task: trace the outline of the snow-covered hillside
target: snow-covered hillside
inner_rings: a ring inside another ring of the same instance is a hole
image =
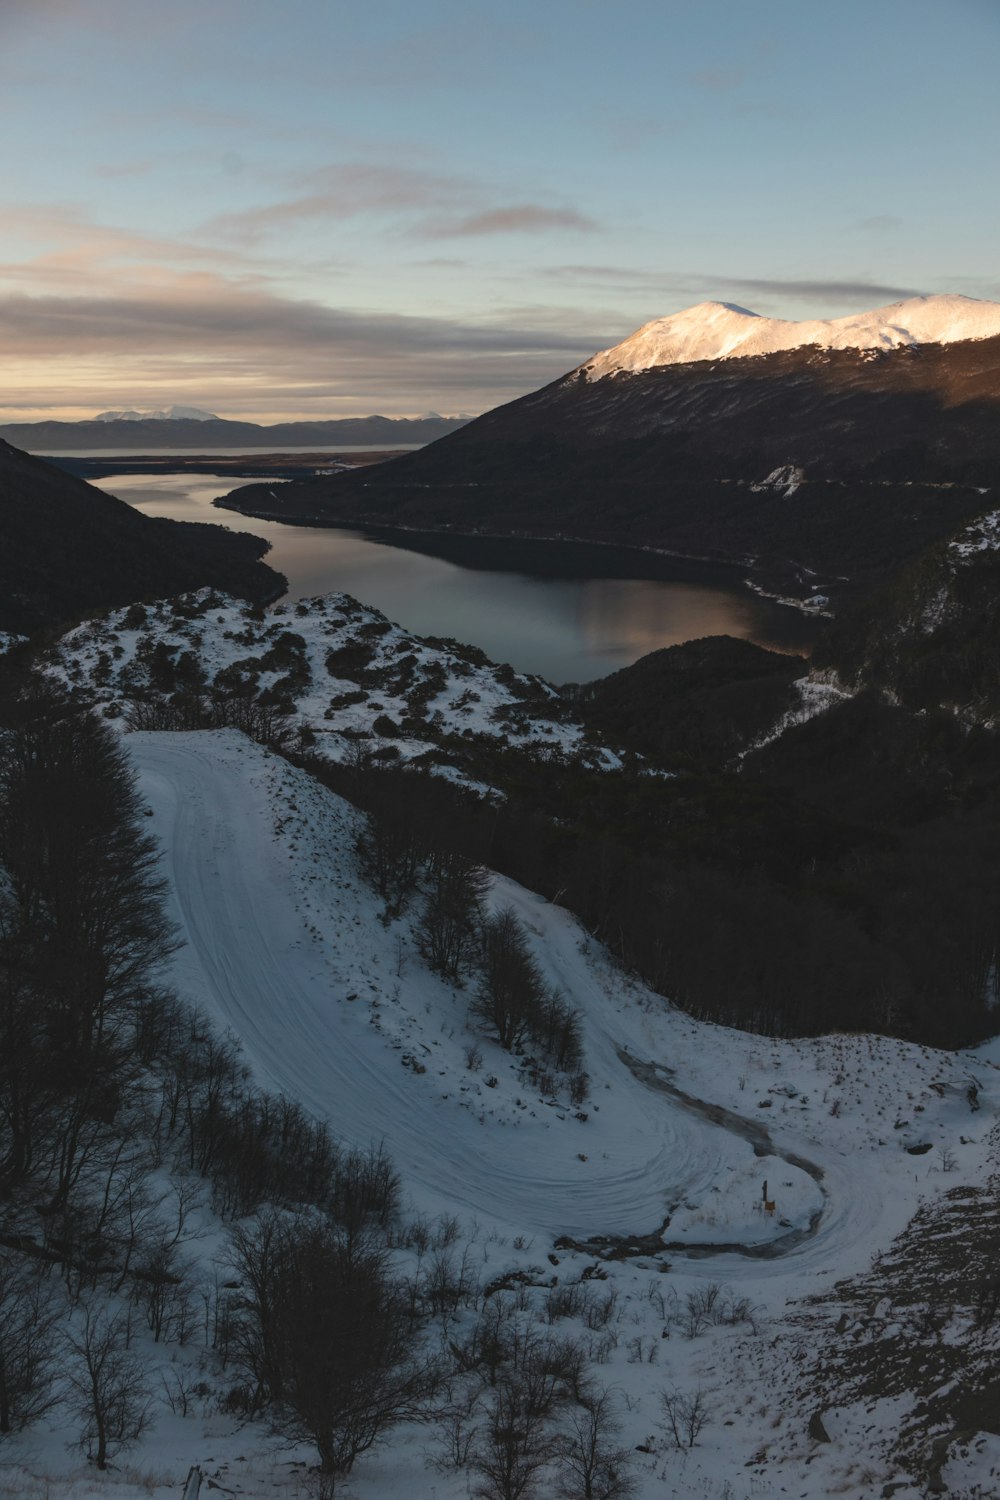
[[[695,1022],[617,970],[569,914],[507,880],[494,876],[490,903],[514,908],[525,923],[543,974],[580,1010],[591,1089],[584,1122],[561,1102],[532,1096],[516,1060],[484,1040],[482,1070],[470,1073],[464,1054],[476,1035],[466,1019],[467,996],[432,976],[416,955],[409,918],[383,923],[379,899],[362,883],[353,850],[360,815],[309,777],[235,731],[130,735],[127,742],[164,848],[174,915],[187,942],[174,963],[177,986],[241,1039],[261,1083],[294,1095],[351,1141],[385,1140],[421,1210],[464,1212],[512,1230],[554,1237],[649,1233],[670,1217],[664,1239],[700,1243],[774,1240],[820,1216],[814,1233],[787,1252],[795,1267],[814,1269],[834,1258],[841,1274],[858,1267],[901,1225],[927,1188],[915,1180],[908,1147],[955,1148],[972,1121],[966,1092],[973,1075],[987,1102],[1000,1099],[1000,1073],[964,1055],[941,1053],[884,1038],[777,1041]],[[768,1221],[756,1212],[762,1181],[770,1175],[782,1212]],[[701,1104],[734,1111],[739,1119],[711,1121]],[[757,1262],[744,1276],[774,1278],[773,1264]]]
[[[452,641],[422,641],[343,594],[260,611],[208,591],[87,621],[50,649],[43,666],[117,725],[137,773],[145,825],[162,846],[167,912],[182,940],[165,976],[181,998],[239,1042],[255,1085],[294,1100],[350,1147],[384,1146],[402,1180],[404,1211],[390,1251],[400,1273],[461,1286],[439,1329],[431,1317],[421,1335],[448,1360],[501,1305],[524,1327],[578,1340],[590,1384],[610,1392],[641,1500],[759,1500],[771,1496],[922,1499],[930,1479],[963,1500],[997,1492],[1000,1452],[968,1391],[991,1376],[998,1300],[990,1302],[993,1249],[1000,1231],[1000,1060],[996,1044],[957,1054],[863,1033],[774,1039],[697,1021],[624,971],[568,912],[500,875],[488,875],[487,909],[517,914],[542,983],[579,1016],[586,1089],[495,1042],[470,1013],[475,982],[448,984],[421,957],[419,884],[402,905],[387,904],[367,883],[357,851],[363,815],[293,763],[234,729],[135,729],[147,708],[245,694],[283,706],[300,742],[342,760],[360,737],[375,753],[448,773],[454,748],[508,742],[547,760],[618,764],[614,752],[586,735],[556,691]],[[233,1373],[207,1335],[180,1345],[152,1343],[139,1333],[150,1371],[166,1390],[154,1426],[104,1493],[168,1500],[194,1463],[222,1490],[274,1500],[317,1500],[312,1449],[225,1405]],[[475,1477],[445,1460],[450,1432],[444,1416],[432,1426],[402,1424],[352,1471],[345,1494],[356,1500],[465,1500]],[[15,1494],[73,1500],[83,1494],[71,1415],[62,1409],[0,1448]],[[215,1286],[230,1273],[227,1227],[204,1202],[184,1256]],[[837,702],[840,688],[820,675],[808,680],[777,732]],[[690,1445],[673,1437],[663,1399],[681,1411],[698,1401],[708,1420]],[[992,547],[992,513],[948,555],[964,566]],[[201,1394],[170,1410],[177,1379]]]
[[[290,726],[309,733],[316,754],[343,761],[357,737],[374,735],[382,755],[403,764],[439,761],[442,743],[483,737],[549,755],[577,755],[597,763],[617,763],[613,754],[589,743],[555,689],[542,680],[491,662],[481,651],[456,642],[418,638],[347,594],[329,594],[276,607],[266,614],[242,602],[205,590],[175,599],[117,610],[77,627],[60,640],[45,659],[49,670],[69,687],[81,691],[113,718],[136,701],[152,702],[179,691],[206,696],[246,691],[267,695],[287,713]]]
[[[625,975],[564,910],[497,876],[487,900],[518,912],[541,972],[580,1013],[590,1096],[580,1105],[532,1085],[526,1066],[471,1026],[467,990],[446,985],[422,963],[413,932],[417,902],[392,921],[361,877],[354,850],[360,814],[279,756],[229,731],[126,734],[151,830],[162,844],[169,910],[185,941],[168,975],[179,992],[239,1039],[257,1082],[291,1095],[353,1145],[384,1141],[401,1173],[408,1210],[438,1217],[438,1254],[468,1289],[445,1331],[453,1345],[508,1286],[523,1302],[519,1316],[581,1339],[592,1378],[616,1392],[624,1444],[635,1460],[639,1500],[749,1500],[779,1493],[864,1500],[890,1482],[902,1500],[921,1494],[894,1446],[917,1400],[871,1402],[862,1369],[893,1338],[910,1282],[897,1254],[890,1296],[869,1292],[873,1268],[919,1209],[932,1232],[960,1203],[974,1225],[995,1160],[1000,1073],[989,1054],[951,1054],[863,1034],[781,1041],[699,1023]],[[15,1494],[65,1500],[92,1493],[167,1500],[195,1463],[225,1492],[298,1500],[318,1494],[307,1472],[310,1449],[273,1436],[267,1425],[219,1412],[199,1347],[148,1346],[149,1369],[209,1382],[185,1412],[161,1410],[151,1434],[104,1490],[87,1490],[64,1446],[73,1436],[57,1416],[0,1449]],[[460,1500],[469,1492],[465,1471],[430,1466],[444,1451],[436,1429],[404,1426],[353,1471],[344,1492],[361,1500],[400,1500],[415,1493]],[[662,1392],[701,1397],[709,1418],[694,1447],[675,1446],[663,1429]],[[968,1447],[945,1470],[957,1482],[986,1480],[997,1453]],[[861,1373],[830,1374],[847,1326]],[[961,1321],[950,1324],[947,1358],[965,1358]],[[208,1224],[203,1255],[224,1266]]]
[[[794,321],[768,318],[733,304],[710,301],[645,324],[619,344],[597,354],[578,368],[592,382],[620,372],[635,373],[655,367],[701,361],[752,357],[812,345],[830,349],[884,350],[906,345],[941,344],[1000,336],[1000,304],[956,295],[935,295],[918,297],[838,319]]]
[[[862,1405],[827,1414],[831,1443],[810,1441],[798,1383],[800,1360],[833,1336],[818,1317],[806,1336],[797,1320],[803,1300],[829,1296],[845,1276],[863,1276],[923,1202],[933,1214],[949,1189],[986,1178],[996,1149],[990,1130],[1000,1098],[1000,1071],[982,1057],[942,1053],[883,1038],[838,1036],[782,1042],[697,1023],[622,974],[566,913],[506,880],[494,878],[489,902],[514,907],[527,928],[535,958],[581,1014],[591,1097],[578,1112],[530,1087],[517,1060],[470,1029],[466,995],[434,977],[418,958],[408,915],[384,926],[351,852],[358,814],[300,772],[234,732],[133,736],[128,741],[165,855],[173,912],[188,943],[175,960],[174,981],[242,1041],[259,1081],[292,1094],[353,1142],[385,1140],[416,1209],[456,1215],[475,1240],[484,1278],[512,1270],[571,1286],[620,1240],[643,1236],[639,1254],[602,1264],[624,1313],[602,1377],[628,1391],[630,1445],[643,1443],[653,1427],[661,1387],[706,1391],[715,1419],[684,1459],[655,1443],[642,1471],[640,1496],[762,1495],[773,1482],[807,1496],[868,1494],[861,1469],[893,1479],[891,1412],[862,1439]],[[716,1329],[703,1347],[670,1331],[670,1309],[714,1285],[752,1302],[762,1335]],[[424,1473],[421,1445],[406,1433],[353,1481],[359,1499],[383,1500]],[[437,1496],[461,1496],[464,1480],[437,1476]],[[762,1401],[768,1405],[766,1461],[760,1462]],[[762,1213],[764,1182],[777,1210]],[[467,1061],[477,1040],[482,1063]]]

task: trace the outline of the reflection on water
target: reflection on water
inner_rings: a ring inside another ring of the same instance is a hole
[[[603,588],[583,591],[580,625],[589,643],[596,647],[602,642],[614,642],[612,649],[626,663],[661,647],[708,635],[730,634],[759,640],[763,634],[760,606],[755,596],[696,583],[637,580],[601,580]]]
[[[544,571],[544,549],[524,548],[528,572],[511,570],[509,545],[504,552],[504,570],[489,571],[480,563],[475,569],[350,531],[286,526],[212,509],[211,500],[226,489],[226,482],[211,474],[115,475],[100,486],[148,514],[189,521],[211,521],[264,537],[273,545],[266,561],[288,578],[290,600],[333,591],[346,591],[418,634],[452,637],[481,647],[491,657],[558,682],[592,680],[628,664],[652,650],[711,634],[730,634],[786,651],[808,651],[814,636],[814,624],[797,612],[764,602],[732,580],[705,582],[705,568],[698,570],[699,580],[604,577],[554,577]]]

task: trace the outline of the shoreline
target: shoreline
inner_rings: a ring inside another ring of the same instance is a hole
[[[619,553],[631,558],[649,559],[650,573],[633,575],[665,581],[681,581],[654,567],[658,561],[684,568],[729,573],[749,592],[810,619],[833,616],[830,610],[821,611],[787,594],[773,593],[762,584],[744,575],[757,566],[753,557],[714,557],[644,544],[584,537],[516,532],[465,531],[394,524],[358,517],[354,519],[331,519],[328,515],[282,514],[259,508],[249,509],[231,502],[228,494],[211,501],[214,508],[231,511],[248,519],[306,528],[362,532],[390,540],[394,538],[423,538],[440,543],[503,545],[561,549],[565,558],[566,549],[600,549],[606,553]],[[442,548],[427,548],[439,557],[443,555]],[[761,570],[760,579],[773,583],[765,571]]]

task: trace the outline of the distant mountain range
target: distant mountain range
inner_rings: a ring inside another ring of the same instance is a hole
[[[383,445],[400,446],[428,444],[460,428],[467,418],[432,416],[410,419],[375,416],[318,421],[287,422],[266,426],[221,418],[194,408],[173,406],[157,412],[107,411],[92,419],[76,422],[49,421],[0,425],[0,439],[32,452],[67,451],[119,447],[148,447],[152,452],[168,449],[241,448],[263,450],[293,446],[314,446],[319,450],[333,447]]]
[[[204,411],[198,408],[177,405],[173,405],[168,408],[142,411],[134,409],[120,410],[112,410],[100,413],[91,420],[98,422],[118,422],[125,421],[132,422],[150,420],[190,420],[199,422],[220,420],[216,414]]]
[[[545,388],[482,416],[428,448],[367,471],[284,486],[278,498],[250,485],[225,502],[244,513],[345,523],[365,521],[419,529],[579,538],[742,562],[773,590],[802,596],[870,583],[987,507],[986,492],[1000,484],[1000,305],[962,297],[922,297],[829,323],[774,321],[722,303],[708,303],[651,323]]]

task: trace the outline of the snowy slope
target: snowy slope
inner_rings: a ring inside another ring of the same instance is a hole
[[[805,1228],[822,1209],[817,1229],[773,1262],[721,1256],[755,1279],[863,1266],[927,1191],[926,1162],[915,1183],[910,1144],[961,1148],[965,1165],[979,1159],[976,1146],[957,1147],[960,1133],[977,1137],[965,1090],[974,1072],[984,1101],[1000,1098],[1000,1073],[990,1064],[884,1039],[837,1037],[797,1042],[765,1040],[693,1021],[615,970],[567,912],[496,876],[492,900],[515,908],[527,926],[542,969],[581,1013],[591,1090],[584,1123],[567,1106],[532,1093],[510,1057],[484,1039],[482,1071],[467,1068],[466,996],[430,975],[417,957],[408,918],[383,926],[377,900],[358,878],[352,848],[358,815],[306,775],[232,731],[137,735],[127,737],[165,852],[174,914],[188,943],[175,961],[177,986],[239,1037],[261,1082],[294,1095],[354,1143],[384,1139],[420,1209],[467,1214],[513,1231],[556,1237],[651,1233],[670,1215],[666,1243],[754,1243]],[[779,1216],[766,1220],[757,1210],[764,1178],[779,1184]],[[739,1117],[706,1118],[701,1100]]]
[[[791,321],[764,317],[730,303],[707,302],[646,324],[617,345],[597,354],[578,368],[590,381],[621,372],[635,373],[655,367],[701,361],[751,357],[812,345],[830,349],[884,350],[906,345],[947,343],[1000,336],[1000,305],[955,294],[919,297],[834,320]]]
[[[869,1397],[850,1366],[829,1386],[822,1373],[845,1353],[858,1364],[918,1346],[927,1298],[907,1310],[908,1271],[885,1253],[920,1205],[935,1244],[965,1209],[995,1202],[997,1047],[959,1056],[865,1035],[775,1040],[697,1023],[622,974],[566,913],[508,881],[494,879],[491,901],[515,906],[544,972],[580,1010],[592,1090],[579,1119],[564,1100],[538,1097],[509,1056],[482,1038],[482,1068],[467,1065],[466,994],[443,985],[418,959],[409,916],[384,926],[376,899],[358,877],[352,847],[359,815],[300,771],[233,731],[125,735],[163,855],[170,911],[187,943],[172,960],[175,987],[241,1039],[252,1074],[324,1116],[352,1144],[385,1139],[412,1208],[458,1217],[442,1252],[480,1292],[442,1334],[460,1341],[511,1275],[524,1281],[523,1325],[580,1340],[591,1381],[614,1392],[641,1500],[761,1500],[774,1496],[919,1499],[926,1491],[894,1451],[900,1424],[922,1418],[914,1395]],[[144,1337],[143,1352],[156,1378],[206,1381],[184,1416],[160,1403],[152,1433],[107,1477],[88,1473],[72,1450],[77,1425],[66,1412],[0,1446],[0,1493],[30,1500],[165,1500],[182,1492],[189,1465],[200,1465],[211,1490],[272,1500],[315,1500],[314,1453],[217,1402],[233,1380],[199,1346],[156,1345]],[[359,1463],[342,1492],[359,1500],[461,1500],[471,1492],[468,1472],[431,1466],[443,1447],[433,1427],[402,1427]],[[945,1473],[955,1495],[995,1494],[1000,1449],[980,1437],[952,1446]],[[678,1451],[663,1437],[661,1391],[704,1395],[710,1418],[694,1449]],[[735,1324],[690,1327],[688,1298],[711,1295],[752,1306]],[[546,1312],[553,1287],[609,1303],[606,1323]],[[981,1339],[988,1368],[991,1332],[971,1335],[958,1318],[942,1337],[931,1327],[926,1352],[962,1351],[967,1336]],[[199,1256],[219,1274],[219,1233],[208,1222]],[[615,1234],[648,1236],[636,1255],[610,1259]],[[778,1206],[773,1219],[759,1210],[763,1181]],[[809,1417],[821,1411],[826,1442],[815,1437]],[[393,1252],[413,1269],[414,1246]]]
[[[582,755],[598,764],[617,764],[614,754],[589,743],[556,690],[542,680],[491,662],[482,652],[454,641],[418,638],[347,594],[333,593],[275,607],[264,616],[247,603],[205,590],[139,608],[120,608],[79,626],[58,641],[44,659],[48,671],[117,717],[135,700],[149,700],[180,687],[208,696],[224,683],[230,691],[236,679],[253,686],[255,692],[279,691],[290,705],[289,723],[313,735],[315,752],[333,760],[343,760],[359,736],[370,737],[402,763],[424,762],[449,737],[485,737],[549,755]],[[166,686],[163,675],[168,659],[182,674]]]

